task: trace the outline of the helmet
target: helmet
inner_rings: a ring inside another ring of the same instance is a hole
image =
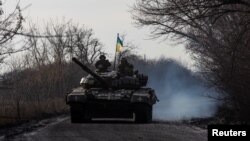
[[[127,59],[126,58],[122,58],[121,61],[121,63],[127,63]]]
[[[101,60],[105,60],[106,58],[106,56],[104,55],[100,55],[99,59]]]

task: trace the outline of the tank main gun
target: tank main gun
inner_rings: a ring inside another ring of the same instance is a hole
[[[99,82],[100,82],[103,87],[106,88],[110,88],[110,86],[107,82],[94,72],[85,65],[83,64],[78,60],[74,57],[72,59],[73,63],[74,62],[80,66],[83,70],[92,76],[94,77],[92,78],[94,78]]]

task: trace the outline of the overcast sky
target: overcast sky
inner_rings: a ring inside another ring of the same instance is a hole
[[[134,4],[135,0],[20,0],[21,6],[23,8],[31,4],[28,8],[24,10],[23,15],[26,19],[26,23],[32,20],[33,23],[40,23],[43,21],[47,21],[59,19],[60,20],[64,18],[66,21],[70,20],[74,23],[78,23],[84,25],[89,28],[93,29],[96,37],[104,44],[106,52],[109,53],[109,57],[113,57],[115,49],[116,39],[117,33],[123,33],[127,34],[127,40],[131,41],[138,46],[137,54],[145,55],[149,58],[158,58],[161,56],[183,60],[187,62],[191,62],[189,55],[185,51],[183,47],[179,46],[178,47],[169,41],[155,40],[150,40],[149,31],[147,28],[141,29],[136,28],[129,12],[131,6]],[[14,9],[14,5],[19,0],[3,0],[3,10],[8,11]]]

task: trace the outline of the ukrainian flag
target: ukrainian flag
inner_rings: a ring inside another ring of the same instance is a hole
[[[123,42],[119,37],[118,35],[117,37],[116,50],[116,52],[121,52],[123,48]]]

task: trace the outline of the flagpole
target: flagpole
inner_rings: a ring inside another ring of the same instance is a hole
[[[116,58],[117,46],[117,42],[116,40],[115,52],[114,65],[113,64],[114,68],[113,67],[114,71],[116,67]],[[119,36],[119,33],[117,33],[117,40]]]

